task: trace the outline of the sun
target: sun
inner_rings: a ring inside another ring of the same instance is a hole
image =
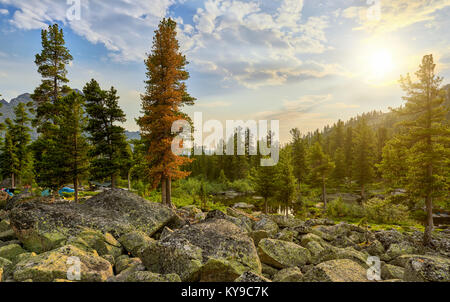
[[[375,51],[370,55],[369,59],[369,63],[371,71],[373,77],[377,78],[381,78],[386,76],[387,75],[393,70],[394,66],[394,64],[392,54],[389,50],[385,49],[381,49],[376,51]]]

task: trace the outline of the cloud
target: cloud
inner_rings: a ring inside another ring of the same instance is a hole
[[[176,0],[129,1],[125,0],[115,0],[103,1],[99,0],[81,1],[80,20],[67,20],[67,11],[72,6],[63,1],[43,0],[39,1],[27,0],[0,0],[1,3],[13,6],[17,8],[10,22],[14,27],[27,30],[45,28],[49,23],[60,22],[68,26],[77,34],[85,38],[93,44],[102,43],[109,51],[110,57],[118,61],[142,61],[151,44],[153,33],[161,19],[168,15],[169,8]]]
[[[228,86],[234,83],[244,87],[255,89],[264,86],[277,86],[293,81],[300,81],[311,78],[320,78],[332,75],[346,75],[345,70],[338,64],[318,62],[311,59],[305,59],[305,55],[316,55],[325,53],[329,48],[325,31],[329,26],[329,18],[325,16],[311,16],[303,18],[303,0],[282,0],[271,2],[252,0],[206,0],[197,10],[191,20],[184,20],[178,16],[174,16],[170,9],[173,4],[181,5],[185,1],[167,0],[138,1],[118,0],[103,1],[99,0],[81,1],[81,20],[68,20],[66,14],[69,7],[64,1],[0,0],[0,2],[17,8],[10,21],[16,28],[27,30],[42,28],[53,22],[62,22],[76,33],[94,44],[102,44],[107,48],[110,59],[121,62],[131,61],[142,62],[151,46],[153,33],[162,17],[173,16],[179,24],[178,34],[182,48],[191,63],[190,69],[205,73],[220,75],[223,80],[221,85]]]
[[[8,15],[9,13],[10,12],[6,9],[0,9],[0,15]]]
[[[210,108],[227,107],[231,106],[231,103],[222,101],[214,101],[216,102],[198,103],[196,105],[197,107]]]
[[[420,22],[434,20],[436,12],[446,7],[450,6],[450,0],[417,0],[413,1],[407,0],[401,0],[381,1],[375,0],[372,5],[356,6],[352,6],[347,8],[340,13],[342,17],[355,20],[360,26],[353,28],[356,30],[366,30],[370,32],[391,32],[414,24]]]
[[[290,81],[300,81],[305,79],[345,73],[342,67],[335,64],[325,64],[311,60],[305,61],[300,58],[304,55],[322,54],[328,49],[325,31],[329,24],[328,16],[312,16],[303,21],[302,17],[303,1],[295,0],[284,0],[274,3],[278,5],[278,9],[268,8],[261,2],[251,2],[219,0],[207,0],[204,4],[204,8],[199,8],[193,18],[194,24],[181,32],[182,41],[190,41],[183,44],[190,60],[195,68],[209,73],[221,75],[226,83],[235,82],[242,86],[249,88],[258,88],[264,86],[275,86],[284,84]]]

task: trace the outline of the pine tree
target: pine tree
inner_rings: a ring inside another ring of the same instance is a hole
[[[118,103],[117,91],[112,87],[108,92],[101,89],[97,81],[93,79],[82,89],[86,100],[86,109],[89,119],[86,129],[90,135],[89,139],[93,147],[90,151],[91,163],[91,175],[96,179],[110,178],[111,182],[111,188],[116,188],[116,177],[127,163],[126,159],[130,156],[127,150],[128,145],[126,141],[125,129],[116,123],[124,123],[126,120],[125,115]]]
[[[335,167],[334,161],[333,163],[330,157],[324,153],[321,144],[318,142],[316,142],[309,151],[307,158],[310,171],[309,177],[310,181],[314,186],[322,188],[322,199],[325,209],[327,206],[326,185],[329,175]]]
[[[292,138],[292,157],[293,171],[300,189],[299,192],[301,192],[301,184],[304,183],[308,172],[307,170],[306,157],[306,145],[301,135],[299,130],[296,128],[290,131]]]
[[[345,165],[346,167],[345,172],[345,176],[349,179],[353,178],[352,177],[353,156],[353,143],[354,145],[353,138],[353,128],[350,126],[348,126],[346,131],[344,149]]]
[[[257,194],[264,198],[264,213],[268,214],[268,199],[275,196],[277,188],[276,184],[277,170],[275,166],[260,166],[254,170],[254,178],[251,179],[255,185],[255,190]]]
[[[425,55],[419,68],[415,74],[418,82],[413,82],[409,74],[405,77],[401,77],[401,86],[407,95],[403,98],[406,102],[405,106],[396,112],[408,119],[400,124],[402,130],[398,137],[401,143],[407,150],[407,161],[408,171],[404,182],[409,192],[425,199],[427,219],[427,225],[424,234],[424,244],[428,246],[431,242],[431,233],[433,229],[433,198],[448,195],[450,179],[450,163],[449,159],[450,155],[448,145],[450,134],[450,126],[444,121],[449,109],[443,106],[445,98],[440,87],[443,78],[435,75],[435,66],[432,55]]]
[[[276,195],[277,199],[285,204],[286,208],[286,216],[290,215],[289,214],[290,204],[295,194],[296,179],[295,178],[291,161],[291,152],[287,149],[283,149],[280,153],[280,158],[279,162],[276,167],[277,174],[276,175],[276,182],[275,180],[277,190]]]
[[[2,153],[0,155],[0,165],[3,178],[4,177],[11,177],[11,185],[14,189],[16,184],[15,181],[15,177],[20,171],[18,170],[19,162],[16,152],[17,147],[17,143],[14,137],[14,127],[13,122],[9,119],[5,120],[6,126],[6,131],[3,144],[1,149]]]
[[[345,155],[344,148],[340,147],[335,151],[334,156],[335,167],[332,174],[333,179],[339,184],[343,184],[346,176],[346,171],[347,167],[346,166]]]
[[[171,196],[171,185],[172,179],[179,179],[188,176],[190,172],[182,171],[180,167],[190,162],[189,158],[175,155],[171,150],[172,141],[176,134],[171,133],[172,124],[178,120],[188,118],[179,109],[184,105],[192,105],[195,99],[189,95],[184,82],[190,77],[185,67],[188,63],[185,56],[181,54],[176,36],[176,22],[169,18],[161,21],[158,28],[155,32],[152,51],[145,62],[147,69],[146,93],[141,97],[144,116],[138,119],[138,123],[141,129],[141,135],[148,143],[149,147],[147,155],[147,161],[149,166],[148,177],[155,188],[161,182],[162,192],[162,203],[172,207]]]
[[[39,138],[32,144],[35,174],[37,183],[42,187],[47,187],[53,189],[57,189],[63,180],[61,167],[64,163],[64,158],[58,148],[60,147],[55,140],[59,130],[56,120],[59,114],[57,103],[62,96],[70,92],[70,88],[65,85],[68,83],[66,65],[73,59],[65,45],[63,32],[56,23],[49,26],[47,30],[41,30],[42,49],[41,53],[36,55],[35,63],[42,78],[40,86],[36,88],[32,96],[31,96],[36,105],[36,114],[33,124],[37,129],[40,134]]]
[[[75,191],[75,202],[78,202],[78,190],[81,177],[85,176],[88,170],[88,161],[87,154],[89,146],[86,139],[82,133],[86,126],[87,119],[84,113],[84,97],[74,91],[57,102],[58,114],[57,122],[60,126],[57,137],[58,149],[59,156],[65,157],[60,168],[62,171],[62,184],[70,181],[73,183]]]
[[[41,37],[42,49],[41,53],[36,55],[35,63],[38,67],[38,71],[42,77],[41,85],[35,89],[34,93],[31,97],[36,102],[37,108],[36,118],[41,125],[40,132],[45,132],[45,121],[53,121],[57,113],[55,103],[61,96],[70,92],[70,88],[64,84],[68,83],[66,65],[73,59],[65,45],[64,35],[62,29],[59,29],[58,23],[49,26],[47,30],[41,30]]]
[[[373,132],[364,118],[358,124],[355,130],[354,144],[353,153],[353,171],[352,173],[353,177],[361,187],[361,198],[364,202],[366,195],[365,197],[365,193],[366,185],[371,182],[374,176],[375,152],[375,141]]]
[[[31,139],[29,124],[31,120],[29,116],[29,112],[33,113],[32,103],[25,104],[20,102],[14,109],[15,118],[12,122],[10,119],[6,119],[7,131],[5,135],[5,142],[3,146],[3,152],[1,156],[1,166],[2,174],[5,175],[11,176],[12,182],[12,187],[15,187],[17,183],[21,183],[22,175],[30,168],[31,162],[31,156],[29,146]]]

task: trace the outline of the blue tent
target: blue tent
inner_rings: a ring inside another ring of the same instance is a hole
[[[49,197],[50,195],[50,191],[51,190],[48,189],[44,190],[41,194],[42,197]]]
[[[63,187],[63,188],[58,191],[60,192],[58,192],[60,196],[63,196],[65,192],[66,193],[74,193],[75,191],[75,190],[68,187]]]
[[[9,189],[5,189],[4,191],[11,197],[15,196],[14,195],[12,192],[11,193]]]

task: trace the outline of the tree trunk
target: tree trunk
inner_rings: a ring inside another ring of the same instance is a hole
[[[425,227],[423,242],[425,246],[429,246],[431,245],[432,233],[434,226],[432,209],[433,211],[433,206],[431,194],[427,194],[429,195],[426,198],[426,215],[427,213],[426,229]]]
[[[322,196],[324,205],[324,209],[328,208],[327,207],[327,203],[326,188],[325,180],[323,177],[322,182]]]
[[[166,186],[166,178],[163,177],[161,180],[161,188],[162,200],[162,204],[165,205],[167,204],[166,199],[167,201],[167,196],[166,191],[167,187]]]
[[[365,201],[365,188],[364,184],[362,184],[361,191],[361,200],[362,202]]]
[[[15,188],[15,174],[13,173],[11,173],[11,187],[12,189]]]
[[[116,178],[114,174],[112,175],[111,176],[111,189],[115,189],[116,187],[116,183],[115,178]]]
[[[287,201],[286,208],[286,218],[289,218],[289,205],[290,205],[289,201]]]
[[[128,182],[128,190],[131,191],[131,168],[128,172],[127,178]]]
[[[78,201],[78,177],[75,177],[74,179],[74,183],[75,197],[74,200],[76,204]]]
[[[166,202],[168,207],[173,208],[173,206],[171,198],[171,183],[172,185],[171,177],[168,177],[166,181],[166,195],[167,193]]]
[[[264,213],[267,214],[268,214],[268,201],[266,196],[264,199]]]

